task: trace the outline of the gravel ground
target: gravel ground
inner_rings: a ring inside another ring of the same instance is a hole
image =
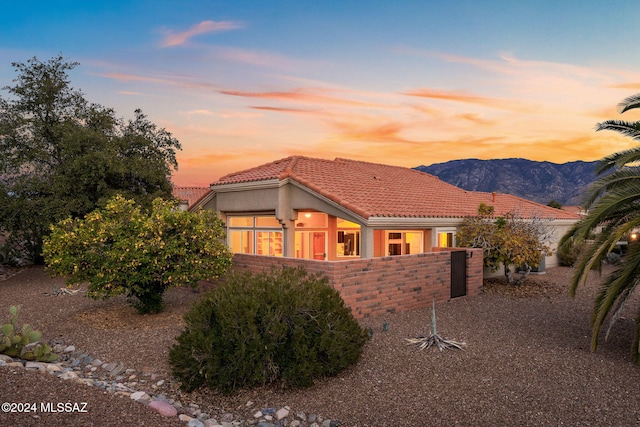
[[[549,268],[546,275],[533,276],[519,288],[509,287],[497,280],[486,281],[484,293],[476,298],[459,298],[436,307],[439,333],[446,338],[467,342],[466,350],[421,350],[405,344],[404,339],[429,333],[431,309],[398,313],[361,321],[362,325],[374,329],[373,337],[366,345],[361,362],[337,377],[320,381],[312,388],[294,391],[266,387],[225,396],[208,389],[182,394],[169,373],[168,350],[183,327],[182,316],[201,294],[189,289],[174,289],[167,294],[167,312],[157,315],[138,316],[122,297],[100,302],[79,295],[47,296],[54,286],[62,286],[62,280],[49,278],[41,267],[28,267],[0,281],[0,320],[4,322],[10,305],[20,305],[20,321],[40,329],[47,340],[62,340],[106,362],[120,362],[143,373],[151,371],[167,380],[162,391],[185,403],[195,403],[210,414],[232,413],[249,418],[259,408],[290,406],[293,413],[302,411],[340,420],[343,427],[426,426],[511,426],[515,425],[556,426],[562,425],[625,426],[640,425],[640,401],[637,397],[640,369],[631,363],[629,353],[637,304],[631,304],[595,353],[590,352],[590,312],[599,277],[595,272],[586,287],[581,288],[575,298],[567,297],[567,285],[573,269],[562,267]],[[74,426],[145,425],[162,426],[187,425],[174,419],[165,419],[138,403],[86,386],[60,380],[53,376],[0,367],[0,402],[87,402],[87,414],[25,414],[0,414],[0,425],[65,425]]]

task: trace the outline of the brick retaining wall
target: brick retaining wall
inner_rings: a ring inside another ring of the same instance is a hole
[[[413,310],[430,306],[433,300],[438,304],[450,300],[451,255],[447,249],[442,251],[407,255],[382,257],[341,261],[322,261],[303,259],[261,256],[244,254],[234,254],[235,268],[240,271],[260,272],[274,265],[292,267],[302,266],[310,273],[321,273],[327,277],[331,285],[339,291],[346,304],[350,306],[355,317],[360,318],[375,316],[389,312]],[[481,292],[483,278],[482,249],[465,249],[467,253],[467,297],[477,296]]]

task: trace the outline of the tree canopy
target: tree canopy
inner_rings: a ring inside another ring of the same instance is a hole
[[[156,197],[170,198],[172,189],[170,179],[173,170],[177,169],[176,151],[181,149],[180,143],[167,131],[150,122],[141,110],[136,110],[133,119],[127,120],[116,117],[114,110],[86,100],[84,94],[71,86],[68,73],[80,64],[58,56],[43,62],[34,57],[26,62],[11,63],[17,73],[12,85],[1,88],[9,95],[0,99],[0,232],[8,236],[8,244],[22,255],[34,260],[41,260],[42,239],[49,231],[49,225],[67,217],[82,217],[116,194],[121,194],[147,207]]]
[[[562,238],[560,245],[565,246],[576,240],[592,240],[575,265],[575,273],[572,279],[570,290],[574,295],[578,286],[585,283],[591,270],[599,270],[620,241],[630,233],[640,228],[640,150],[640,146],[616,153],[599,160],[596,171],[600,177],[587,192],[585,206],[589,213]],[[610,320],[609,330],[624,307],[634,294],[640,279],[640,242],[630,242],[626,253],[616,268],[604,281],[595,299],[591,322],[592,328],[592,350],[596,350],[601,329],[606,319]],[[640,121],[607,120],[597,125],[596,130],[612,130],[640,141]],[[632,347],[632,356],[635,363],[640,363],[640,309],[636,316],[635,338]],[[640,93],[626,99],[619,104],[620,113],[640,107]]]
[[[44,254],[48,269],[55,275],[65,276],[68,284],[89,282],[88,296],[96,298],[125,294],[140,313],[161,311],[163,307],[162,296],[168,288],[188,285],[195,286],[199,280],[221,277],[230,266],[232,256],[225,243],[225,225],[212,210],[191,212],[178,209],[177,201],[153,200],[151,212],[146,213],[131,199],[116,196],[108,201],[105,208],[94,210],[83,219],[66,219],[51,227],[52,233],[44,239]]]
[[[514,212],[510,212],[500,217],[494,217],[494,207],[481,204],[478,209],[478,215],[464,220],[456,237],[458,246],[467,247],[482,248],[484,266],[496,271],[502,266],[509,283],[521,283],[533,267],[538,267],[543,258],[550,250],[548,243],[551,231],[539,218],[522,219]],[[525,273],[516,281],[512,267],[516,270],[521,270]]]

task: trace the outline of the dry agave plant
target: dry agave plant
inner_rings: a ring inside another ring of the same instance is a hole
[[[437,332],[435,309],[435,301],[432,302],[432,308],[431,333],[427,336],[420,336],[416,338],[405,338],[408,344],[417,346],[421,350],[422,350],[434,347],[441,351],[444,349],[452,349],[454,348],[463,350],[467,343],[444,339]]]

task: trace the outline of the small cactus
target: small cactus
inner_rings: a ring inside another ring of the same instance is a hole
[[[5,336],[12,336],[14,333],[14,328],[12,324],[5,324],[0,327],[0,332]]]
[[[58,355],[52,352],[51,348],[45,343],[41,343],[42,333],[33,329],[27,324],[23,325],[18,334],[16,325],[18,314],[18,310],[16,306],[11,306],[9,309],[11,315],[9,319],[9,323],[3,324],[0,328],[0,354],[5,354],[11,357],[18,357],[27,360],[33,360],[45,362],[51,362],[58,359]]]

